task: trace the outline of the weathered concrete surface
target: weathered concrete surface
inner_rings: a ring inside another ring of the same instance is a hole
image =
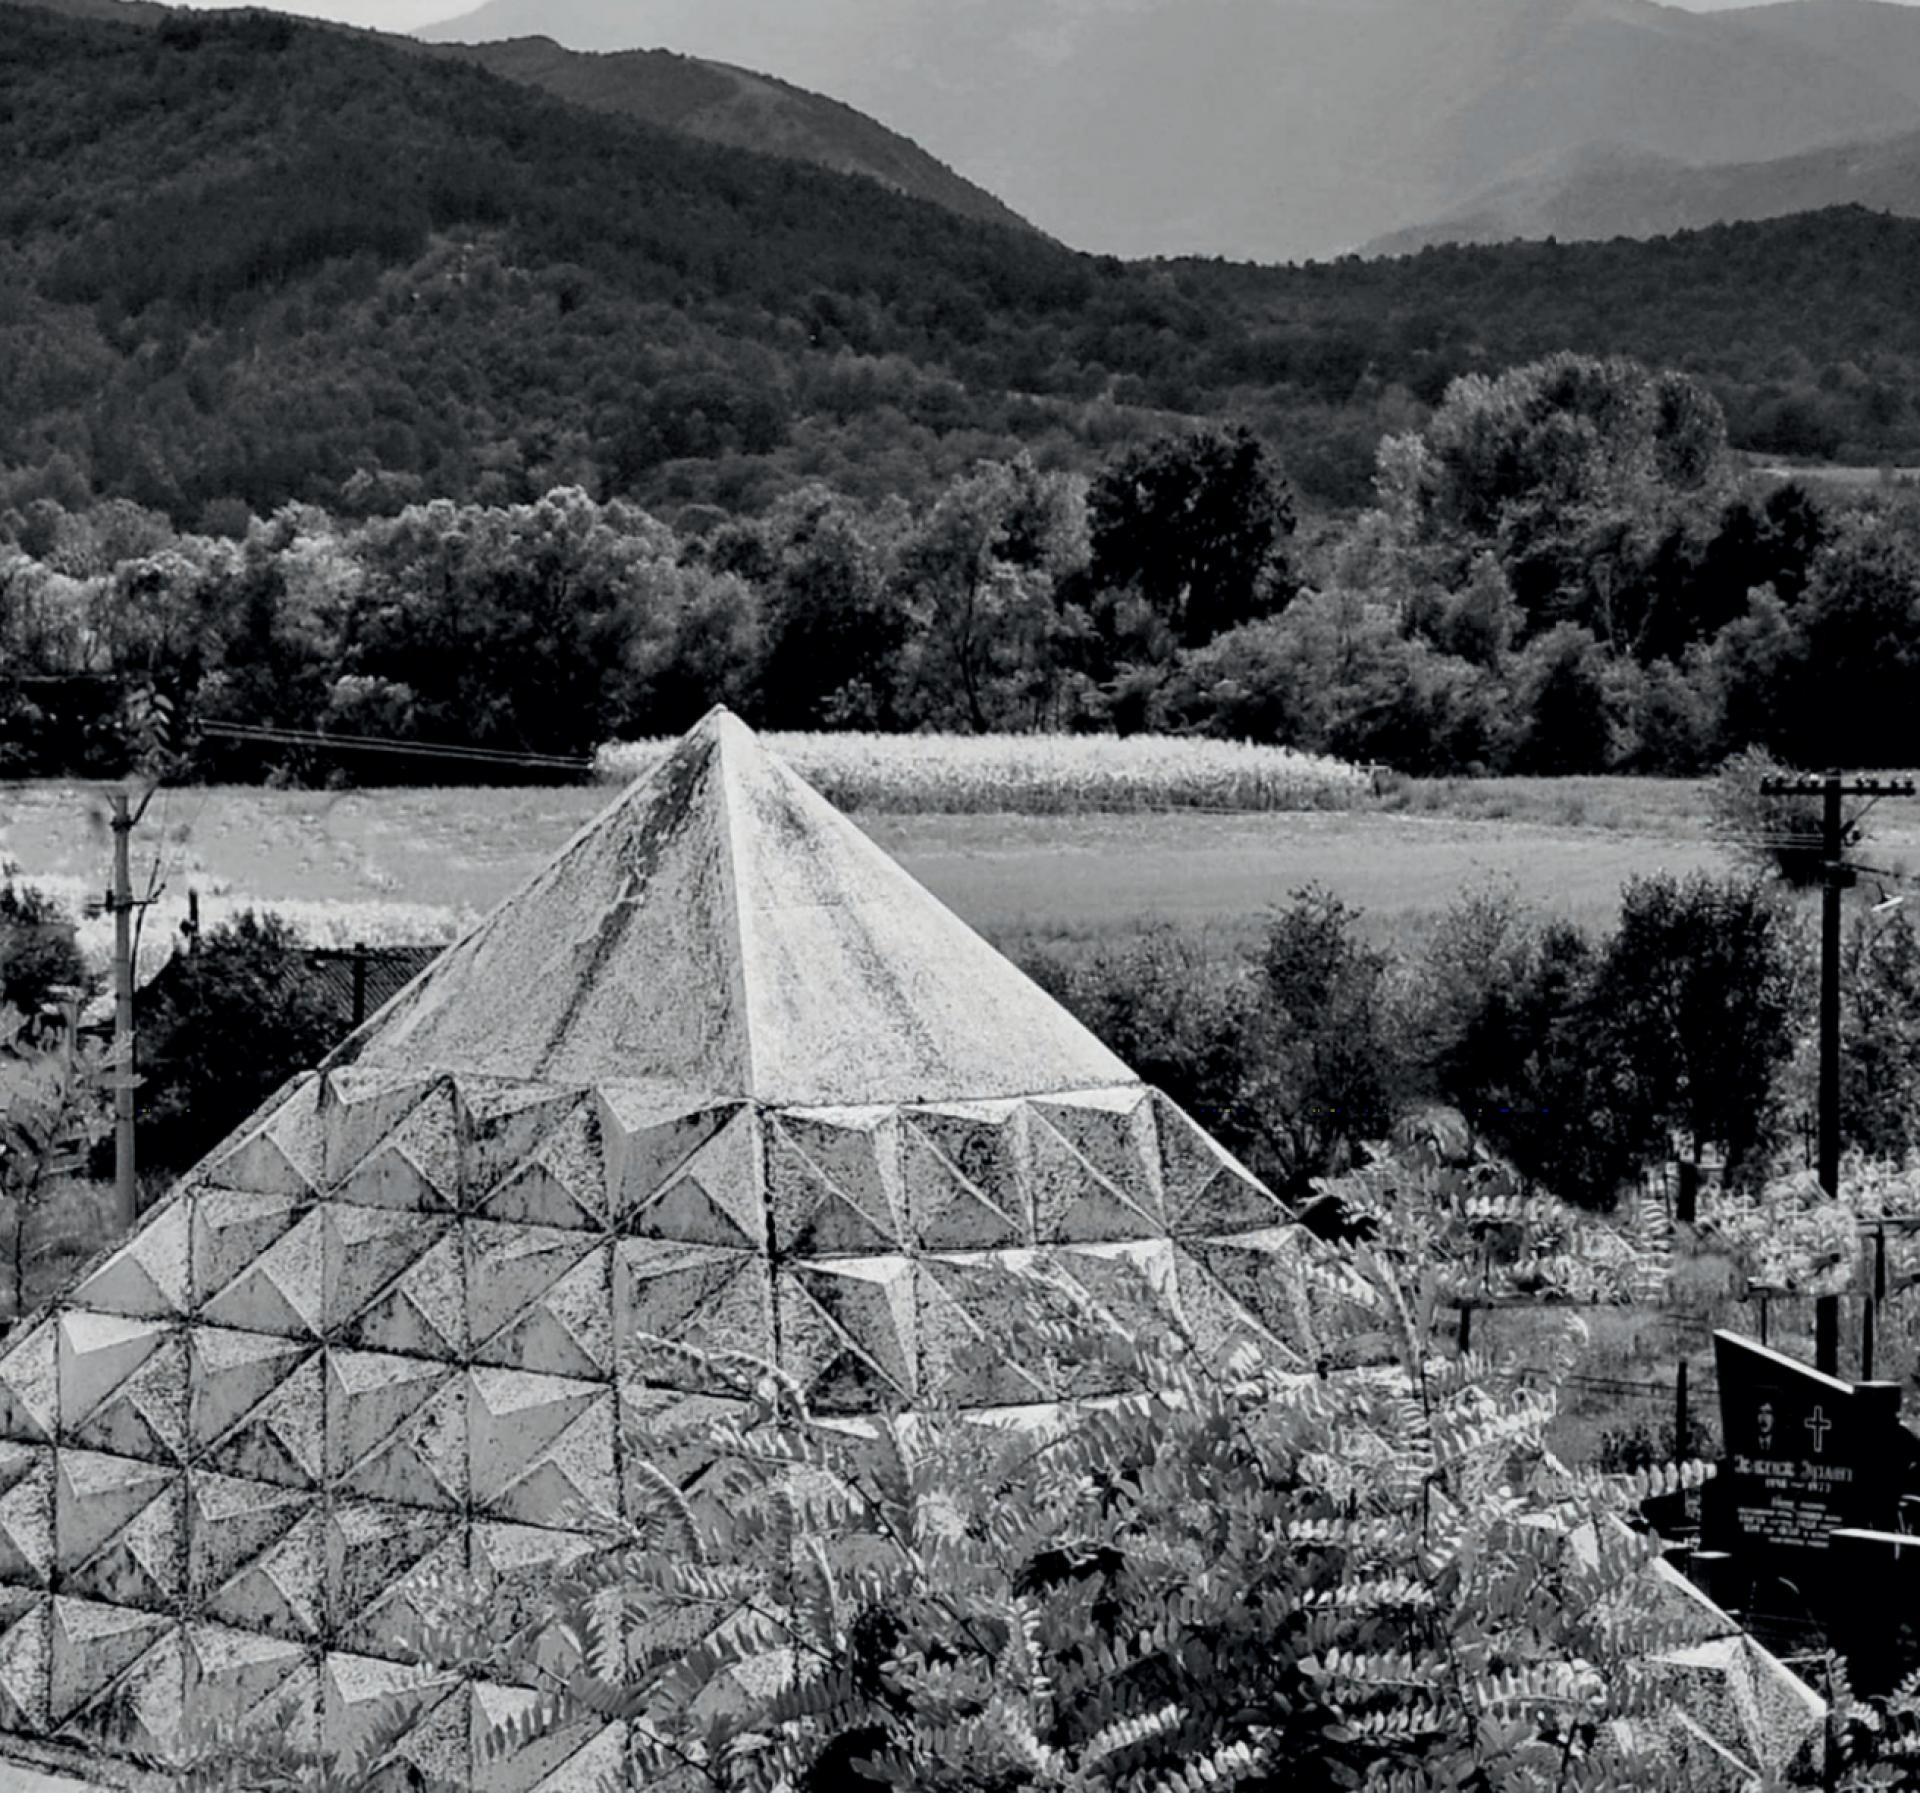
[[[661,768],[623,795],[527,884],[388,1007],[353,1055],[359,1063],[457,1070],[565,1083],[655,1085],[666,1091],[792,1107],[1017,1096],[1128,1083],[1132,1074],[1079,1024],[972,932],[723,711],[704,720]]]
[[[98,1783],[62,1776],[57,1778],[0,1761],[0,1793],[107,1793]]]

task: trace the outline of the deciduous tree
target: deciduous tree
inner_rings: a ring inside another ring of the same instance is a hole
[[[1773,886],[1751,875],[1695,873],[1683,879],[1664,873],[1633,879],[1623,893],[1620,920],[1595,970],[1591,1015],[1612,1056],[1614,1105],[1632,1118],[1645,1157],[1662,1156],[1670,1130],[1684,1136],[1696,1156],[1710,1145],[1723,1149],[1731,1176],[1747,1175],[1758,1166],[1775,1115],[1771,1097],[1794,1051],[1803,1020],[1800,983],[1804,951],[1796,922]]]
[[[1290,489],[1261,442],[1246,428],[1162,438],[1124,454],[1097,475],[1088,494],[1092,576],[1097,587],[1135,587],[1174,628],[1184,645],[1195,646],[1276,606],[1288,594],[1283,549],[1296,524]]]
[[[141,993],[136,1009],[141,1071],[140,1118],[142,1158],[156,1167],[182,1171],[214,1146],[289,1078],[316,1065],[340,1037],[339,1016],[287,924],[272,914],[245,913],[205,933],[194,953],[174,959],[165,975]]]

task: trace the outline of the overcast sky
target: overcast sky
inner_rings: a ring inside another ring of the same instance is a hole
[[[480,0],[193,0],[201,6],[263,5],[273,9],[395,31],[406,31],[473,10]],[[1693,11],[1708,11],[1739,4],[1751,4],[1754,0],[1667,0]],[[1916,4],[1919,0],[1899,0],[1905,4]],[[803,6],[806,0],[793,0],[793,4]]]

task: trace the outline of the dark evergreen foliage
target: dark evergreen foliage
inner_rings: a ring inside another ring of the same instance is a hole
[[[1296,525],[1290,493],[1259,441],[1244,427],[1225,434],[1201,432],[1180,439],[1165,438],[1129,451],[1103,469],[1088,491],[1091,579],[1097,588],[1135,588],[1188,646],[1198,646],[1268,610],[1284,592],[1283,544]]]
[[[74,925],[61,906],[44,892],[30,885],[17,885],[10,880],[0,884],[0,1003],[31,1022],[59,1002],[64,991],[83,995],[90,981],[76,938]]]

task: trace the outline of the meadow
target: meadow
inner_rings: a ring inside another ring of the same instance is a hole
[[[1346,809],[999,814],[855,812],[859,826],[959,915],[1004,946],[1125,933],[1160,922],[1243,940],[1293,889],[1316,882],[1363,911],[1380,939],[1412,940],[1467,887],[1498,879],[1529,903],[1596,927],[1612,919],[1621,882],[1636,873],[1720,865],[1723,855],[1704,835],[1704,802],[1697,784],[1595,779],[1410,783]],[[316,945],[448,940],[509,893],[611,799],[607,786],[297,792],[234,786],[162,792],[136,839],[135,885],[161,888],[143,934],[143,971],[156,967],[196,891],[206,927],[249,906],[278,910]],[[79,784],[38,783],[0,788],[0,861],[78,911],[106,885],[111,850],[99,791]],[[105,917],[83,924],[88,950],[103,956],[111,938]]]
[[[1708,787],[1702,781],[1611,776],[1413,779],[1282,749],[1200,739],[830,735],[764,737],[961,917],[1016,954],[1034,943],[1100,939],[1163,923],[1243,944],[1294,890],[1316,883],[1364,913],[1366,930],[1383,943],[1411,944],[1465,890],[1497,881],[1530,906],[1597,929],[1611,922],[1622,882],[1637,874],[1719,867],[1726,857],[1708,834]],[[667,749],[662,741],[604,748],[598,781],[561,786],[372,788],[323,791],[214,786],[161,790],[136,837],[135,885],[157,897],[142,927],[142,973],[163,962],[194,892],[206,927],[249,907],[275,909],[314,945],[422,943],[452,939],[514,889]],[[80,913],[104,890],[111,856],[103,790],[85,783],[49,781],[0,786],[0,861]],[[1873,862],[1904,872],[1920,855],[1920,804],[1886,805],[1874,816]],[[87,949],[103,963],[111,938],[104,916],[82,924]]]

